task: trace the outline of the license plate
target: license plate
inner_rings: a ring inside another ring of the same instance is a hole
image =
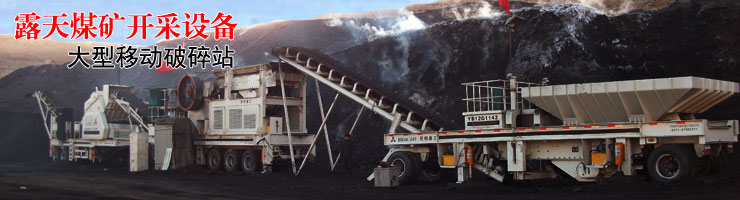
[[[501,116],[501,114],[495,114],[491,115],[485,115],[469,116],[465,117],[467,118],[467,122],[479,122],[492,121],[496,121],[500,120]]]

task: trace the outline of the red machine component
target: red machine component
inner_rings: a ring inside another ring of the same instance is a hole
[[[179,80],[177,88],[177,101],[180,108],[186,111],[191,110],[199,110],[203,103],[203,83],[201,79],[194,75],[186,74]]]

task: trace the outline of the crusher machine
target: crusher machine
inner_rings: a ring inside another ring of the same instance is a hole
[[[72,110],[68,108],[56,108],[46,95],[40,91],[36,91],[33,95],[36,99],[40,109],[46,132],[50,140],[50,157],[54,160],[66,160],[70,161],[87,160],[94,162],[112,161],[125,163],[129,153],[129,134],[142,132],[147,133],[149,128],[130,103],[119,96],[119,92],[131,92],[133,88],[128,86],[116,85],[103,85],[102,90],[96,89],[84,103],[84,114],[81,121],[73,122]]]

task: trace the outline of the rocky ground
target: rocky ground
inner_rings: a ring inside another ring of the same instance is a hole
[[[658,184],[640,176],[636,177],[617,176],[595,183],[579,183],[571,179],[555,179],[515,182],[504,185],[481,174],[474,174],[473,181],[463,184],[454,184],[452,178],[435,183],[411,183],[394,189],[376,188],[364,179],[369,173],[369,169],[358,169],[350,176],[340,168],[331,174],[327,168],[310,165],[298,176],[294,176],[288,169],[266,174],[243,174],[209,173],[205,168],[193,166],[173,171],[149,171],[132,173],[120,168],[105,168],[101,166],[82,163],[53,163],[46,161],[39,161],[0,165],[0,193],[3,199],[201,199],[737,199],[740,195],[738,188],[740,177],[740,154],[730,156],[731,164],[724,170],[713,176],[703,176],[687,182],[668,184]]]
[[[522,80],[536,82],[547,76],[553,84],[683,76],[691,75],[733,81],[738,81],[740,51],[736,47],[740,42],[740,2],[725,0],[705,1],[666,1],[658,7],[637,2],[644,7],[619,15],[608,14],[601,10],[579,4],[554,4],[540,5],[518,2],[512,3],[512,12],[525,19],[512,34],[512,58],[509,54],[508,32],[504,25],[507,18],[500,10],[496,2],[462,1],[455,3],[441,2],[440,6],[411,6],[392,15],[378,15],[276,22],[240,28],[234,40],[168,40],[156,44],[161,47],[170,47],[184,43],[188,45],[229,45],[235,49],[235,67],[276,60],[267,53],[277,46],[295,46],[316,49],[349,66],[398,93],[399,98],[408,99],[454,120],[449,129],[460,128],[461,114],[465,108],[460,98],[463,94],[460,83],[504,78],[511,71]],[[82,105],[92,90],[104,84],[120,84],[133,86],[141,99],[148,99],[148,88],[173,87],[183,74],[192,73],[206,77],[211,68],[180,70],[159,74],[148,68],[139,66],[126,70],[93,70],[79,67],[69,70],[63,65],[49,64],[22,68],[0,79],[0,112],[7,113],[0,118],[0,126],[11,127],[0,132],[0,142],[27,146],[29,150],[16,154],[0,153],[0,163],[40,158],[46,154],[46,136],[40,131],[41,121],[38,117],[37,106],[29,94],[40,89],[59,107],[72,107],[77,121],[82,117]],[[358,156],[363,166],[373,166],[386,153],[380,135],[387,131],[388,122],[367,112],[362,119],[355,142],[362,151]],[[333,141],[337,142],[350,128],[359,106],[349,100],[340,98],[338,106],[327,125]],[[740,98],[732,98],[701,116],[710,119],[738,119],[740,110],[733,106]],[[308,84],[308,130],[316,130],[320,123],[313,85]],[[333,95],[328,88],[323,88],[323,99],[330,99]],[[13,152],[8,146],[0,146],[0,152]],[[20,127],[16,121],[32,123]],[[321,143],[318,151],[325,151]],[[507,67],[510,60],[514,67]]]
[[[267,53],[276,46],[297,46],[316,49],[399,92],[399,96],[447,116],[456,116],[459,123],[464,107],[460,83],[503,78],[509,71],[526,81],[538,81],[544,77],[550,78],[552,84],[682,76],[698,76],[739,82],[740,2],[730,0],[682,1],[633,1],[638,8],[623,12],[617,9],[624,5],[615,1],[604,1],[605,10],[578,4],[552,4],[512,3],[512,12],[526,20],[518,25],[512,35],[512,57],[509,57],[508,32],[504,25],[507,18],[495,2],[463,1],[424,6],[410,6],[405,10],[364,15],[337,15],[343,18],[324,17],[310,20],[282,21],[240,28],[234,41],[196,40],[171,40],[157,43],[160,48],[178,45],[229,45],[235,49],[235,67],[276,60]],[[55,196],[70,198],[154,198],[170,195],[186,198],[300,198],[304,194],[309,198],[415,198],[491,198],[498,197],[527,199],[560,198],[708,198],[735,199],[740,164],[736,155],[728,169],[719,175],[701,178],[687,183],[660,185],[640,179],[618,178],[595,184],[578,184],[568,180],[534,181],[508,186],[481,178],[474,179],[473,184],[450,188],[445,184],[411,185],[392,190],[375,189],[358,173],[353,177],[325,173],[326,151],[319,142],[317,164],[308,174],[296,177],[284,172],[271,175],[235,176],[222,174],[208,175],[201,169],[193,168],[189,171],[128,173],[124,170],[40,162],[48,153],[48,143],[34,99],[29,94],[40,89],[59,107],[73,107],[77,121],[82,117],[82,105],[92,91],[103,84],[121,84],[134,86],[141,99],[147,99],[149,87],[174,87],[182,74],[197,73],[202,75],[211,70],[189,69],[159,74],[139,65],[129,70],[91,70],[78,67],[70,70],[52,58],[51,64],[23,67],[0,79],[0,141],[0,193],[9,195],[0,198],[48,198]],[[387,131],[388,122],[377,116],[365,113],[355,138],[357,164],[364,167],[375,166],[385,153],[381,135]],[[328,129],[335,145],[350,126],[360,105],[342,98],[328,124]],[[737,96],[699,116],[710,119],[740,119]],[[320,123],[315,96],[308,95],[308,130],[316,130]],[[307,94],[314,94],[314,87],[309,83]],[[328,100],[333,94],[324,91],[323,98]]]

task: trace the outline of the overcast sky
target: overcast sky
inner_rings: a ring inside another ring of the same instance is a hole
[[[150,13],[155,16],[173,12],[178,14],[179,22],[185,18],[184,13],[204,12],[207,18],[213,19],[219,11],[233,16],[232,22],[238,23],[238,27],[243,27],[255,24],[266,23],[277,20],[297,20],[310,19],[326,13],[350,13],[365,12],[383,9],[400,9],[409,4],[433,2],[435,0],[316,0],[312,1],[276,0],[226,1],[213,0],[209,1],[177,0],[160,1],[150,0],[140,0],[128,1],[124,0],[112,1],[96,1],[92,0],[82,1],[48,1],[0,0],[0,16],[4,19],[0,24],[0,34],[15,34],[15,16],[21,13],[29,13],[34,12],[39,15],[60,15],[65,12],[68,16],[64,21],[69,21],[73,12],[92,12],[97,15],[111,14],[115,12],[126,17],[126,21],[118,21],[114,23],[115,29],[112,36],[106,40],[99,38],[89,40],[140,45],[153,44],[164,37],[154,38],[159,29],[148,29],[147,40],[141,40],[140,33],[134,38],[128,40],[124,39],[131,34],[132,29],[125,26],[133,24],[133,19],[127,15]],[[39,38],[45,36],[49,31],[50,26],[40,26]],[[51,38],[58,40],[70,40],[60,37],[56,32]],[[147,22],[158,26],[156,18],[149,18]],[[39,24],[50,23],[50,18],[42,18]],[[71,35],[71,29],[65,26],[62,30]],[[181,28],[180,33],[184,33],[184,27]]]

